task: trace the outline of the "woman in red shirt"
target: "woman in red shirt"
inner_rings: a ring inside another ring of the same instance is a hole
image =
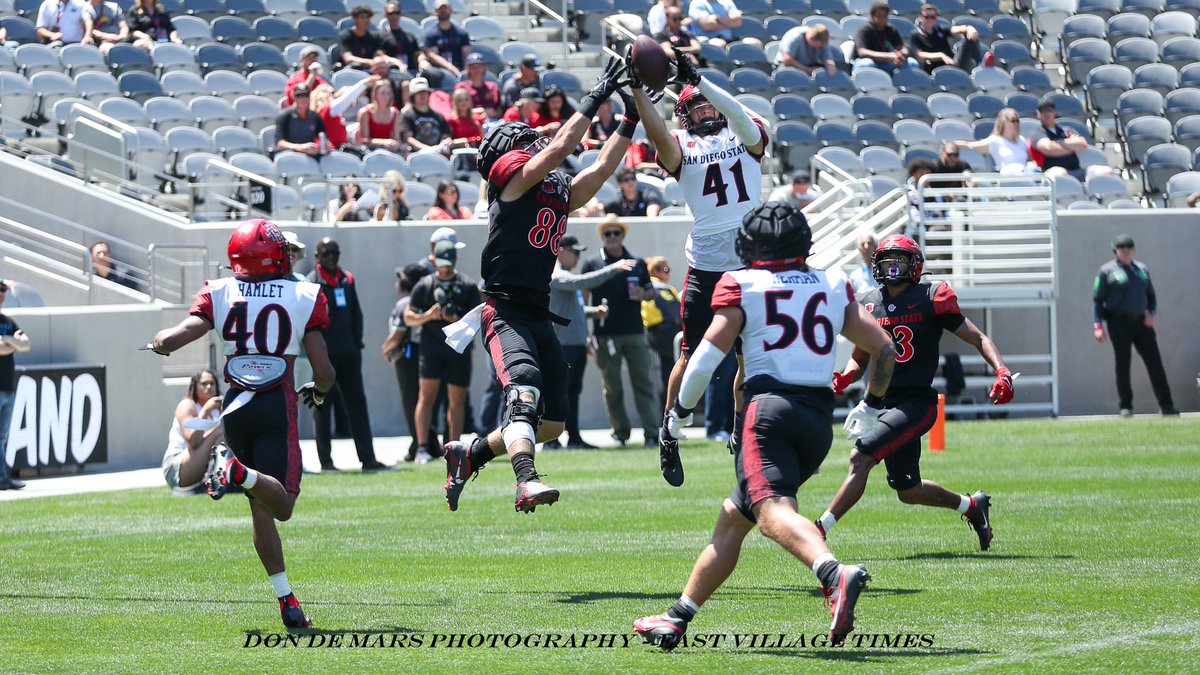
[[[464,89],[455,89],[452,95],[453,114],[446,119],[451,131],[451,137],[456,147],[462,147],[478,145],[483,135],[482,127],[475,117],[472,110],[473,100],[468,90]]]
[[[394,95],[391,83],[383,78],[372,84],[371,102],[361,108],[357,117],[359,126],[358,135],[362,145],[368,149],[381,148],[400,153],[404,146],[400,141],[401,135],[400,113],[394,104]]]
[[[553,137],[561,127],[564,119],[568,119],[574,114],[574,110],[567,102],[565,93],[559,86],[550,86],[545,91],[540,111],[532,116],[530,125],[546,136]]]
[[[323,120],[330,150],[352,150],[352,147],[348,147],[349,139],[348,133],[342,113],[352,104],[357,102],[361,94],[372,84],[379,79],[372,75],[350,87],[343,87],[335,97],[332,86],[325,84],[318,85],[311,93],[311,106]]]
[[[435,204],[425,215],[424,220],[465,220],[472,218],[472,212],[470,208],[459,206],[459,191],[454,182],[449,180],[444,180],[439,183],[435,200]]]

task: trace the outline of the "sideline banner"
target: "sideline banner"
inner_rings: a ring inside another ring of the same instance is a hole
[[[7,446],[4,459],[9,467],[20,470],[102,463],[107,461],[106,394],[105,366],[85,364],[48,364],[16,366],[17,383]]]

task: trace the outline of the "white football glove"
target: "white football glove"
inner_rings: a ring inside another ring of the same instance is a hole
[[[686,416],[680,417],[676,410],[673,408],[665,414],[663,424],[663,431],[668,438],[679,440],[686,439],[687,437],[683,430],[693,422],[693,414],[689,412]]]
[[[870,435],[877,427],[879,418],[886,410],[871,407],[864,401],[860,401],[848,414],[843,426],[848,438],[855,439]]]

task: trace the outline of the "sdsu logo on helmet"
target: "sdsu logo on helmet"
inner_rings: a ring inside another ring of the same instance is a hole
[[[895,234],[885,238],[879,245],[872,258],[872,275],[878,283],[895,285],[907,282],[918,283],[923,273],[924,258],[919,246],[913,238],[900,234]],[[893,257],[898,253],[908,257],[908,266],[906,271],[901,271],[897,266],[890,266],[885,269],[881,264],[885,258]]]
[[[285,276],[291,273],[291,261],[288,244],[278,227],[270,221],[263,219],[257,219],[244,222],[231,235],[228,246],[228,255],[231,267],[236,278],[243,281],[257,281]]]

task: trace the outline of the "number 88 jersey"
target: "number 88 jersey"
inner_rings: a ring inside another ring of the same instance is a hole
[[[746,383],[751,383],[757,378],[769,378],[785,385],[829,387],[835,365],[835,341],[843,326],[846,307],[855,301],[853,291],[844,274],[838,270],[816,270],[788,265],[777,267],[764,267],[726,272],[718,283],[712,303],[714,311],[724,307],[740,307],[744,316],[744,325],[741,333]]]

